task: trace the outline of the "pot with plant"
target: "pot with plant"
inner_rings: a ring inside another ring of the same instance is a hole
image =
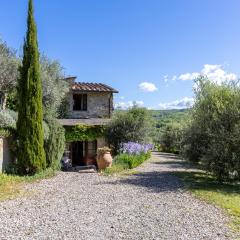
[[[111,149],[107,147],[102,147],[104,148],[98,148],[97,153],[97,161],[98,169],[100,170],[105,169],[112,166],[112,162],[113,160],[111,154]]]

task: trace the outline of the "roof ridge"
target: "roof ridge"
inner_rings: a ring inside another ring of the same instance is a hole
[[[85,82],[76,82],[72,84],[72,90],[86,91],[101,92],[109,92],[118,93],[118,91],[108,85],[104,83]]]

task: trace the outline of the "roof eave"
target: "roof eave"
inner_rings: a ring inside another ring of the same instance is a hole
[[[116,90],[110,91],[100,91],[88,90],[84,90],[72,89],[73,92],[81,92],[96,93],[118,93],[120,92]]]

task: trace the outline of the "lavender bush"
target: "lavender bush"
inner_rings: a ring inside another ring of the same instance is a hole
[[[121,145],[120,152],[123,153],[124,153],[132,155],[136,155],[145,154],[147,153],[153,149],[153,145],[151,144],[141,144],[134,142],[128,142],[126,143],[122,143]]]
[[[106,173],[110,174],[120,172],[128,169],[132,169],[138,166],[151,157],[151,150],[153,149],[153,145],[151,144],[141,144],[134,142],[128,142],[126,143],[122,143],[120,149],[120,153],[114,157],[113,164],[112,168],[107,169]]]

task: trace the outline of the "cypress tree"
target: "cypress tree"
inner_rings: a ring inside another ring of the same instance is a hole
[[[17,157],[18,169],[21,174],[34,174],[40,171],[46,167],[46,161],[44,149],[43,124],[42,95],[42,84],[40,76],[40,70],[39,55],[37,37],[37,30],[34,18],[33,7],[33,1],[29,0],[28,10],[27,29],[26,38],[25,36],[23,51],[23,58],[22,65],[20,69],[20,77],[18,83],[18,96],[19,100],[18,105],[18,120],[17,124],[18,142],[18,155]]]

